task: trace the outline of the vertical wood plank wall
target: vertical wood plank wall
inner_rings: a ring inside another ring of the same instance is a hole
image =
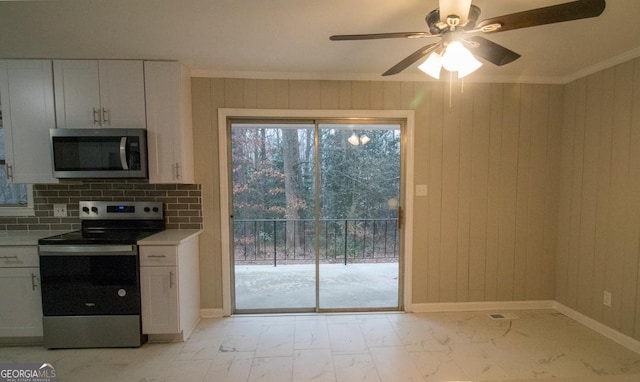
[[[563,111],[564,87],[557,85],[536,85],[465,83],[463,93],[459,83],[454,83],[450,94],[448,82],[320,81],[196,78],[192,80],[196,169],[196,181],[202,184],[203,196],[204,233],[201,240],[202,304],[204,308],[221,308],[222,300],[218,187],[218,173],[217,154],[217,108],[311,109],[413,109],[416,113],[415,140],[415,163],[414,184],[428,184],[428,197],[415,197],[413,257],[413,303],[528,300],[555,299],[555,254],[558,220],[559,182]]]
[[[640,339],[640,285],[639,281],[640,235],[640,59],[635,59],[583,78],[566,85],[564,96],[564,124],[562,132],[560,199],[558,233],[556,299],[563,304],[624,334]],[[603,306],[603,291],[612,293],[612,307]]]

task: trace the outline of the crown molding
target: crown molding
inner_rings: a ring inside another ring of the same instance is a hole
[[[292,72],[267,72],[245,71],[220,71],[216,70],[191,68],[191,77],[218,78],[251,79],[264,80],[315,80],[338,81],[370,81],[393,82],[433,82],[446,81],[446,79],[436,80],[424,74],[401,74],[390,77],[383,77],[379,74],[361,73],[314,73]],[[563,77],[527,76],[512,76],[476,75],[471,78],[467,78],[463,81],[477,83],[518,83],[541,84],[563,84]]]
[[[566,84],[608,68],[612,67],[630,60],[635,58],[640,57],[640,47],[634,49],[616,56],[614,56],[606,60],[591,66],[567,76],[563,78],[562,84]]]
[[[430,82],[446,81],[448,79],[436,80],[424,74],[399,74],[394,76],[384,77],[374,73],[341,73],[285,72],[239,71],[221,71],[213,69],[199,68],[191,68],[191,77],[251,79],[280,80],[304,80],[351,81]],[[640,47],[629,51],[565,76],[530,76],[508,75],[473,75],[463,81],[475,83],[509,83],[532,84],[550,84],[563,85],[592,74],[635,58],[640,57]]]

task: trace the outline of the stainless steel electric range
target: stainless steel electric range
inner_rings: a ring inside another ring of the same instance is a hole
[[[142,335],[141,323],[140,271],[137,241],[165,229],[161,202],[117,202],[83,201],[79,203],[81,230],[38,240],[39,251],[43,315],[44,345],[47,348],[130,347],[139,347],[146,341],[146,337]]]

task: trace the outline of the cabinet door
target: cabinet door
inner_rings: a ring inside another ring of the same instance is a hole
[[[4,60],[0,65],[0,101],[2,105],[4,116],[5,146],[5,154],[7,165],[11,166],[9,182],[20,183],[58,183],[52,172],[52,158],[50,146],[49,129],[55,128],[52,69],[50,60]]]
[[[4,307],[0,311],[0,337],[38,336],[42,336],[42,313],[39,268],[0,268],[0,306]]]
[[[105,60],[99,62],[100,95],[102,127],[127,128],[146,128],[143,61]]]
[[[171,334],[180,332],[178,300],[178,282],[177,278],[176,267],[141,267],[141,289],[142,311],[142,328],[144,334]]]
[[[98,71],[98,62],[90,60],[54,60],[55,104],[57,128],[78,128],[99,127],[101,115],[99,78]]]
[[[193,140],[191,110],[190,76],[188,70],[178,62],[163,62],[145,61],[145,81],[149,162],[149,183],[194,183],[193,158]]]

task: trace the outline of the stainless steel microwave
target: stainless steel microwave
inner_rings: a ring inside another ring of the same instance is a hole
[[[50,129],[50,133],[53,161],[53,173],[55,178],[147,178],[147,142],[145,129],[91,128],[84,129]]]

